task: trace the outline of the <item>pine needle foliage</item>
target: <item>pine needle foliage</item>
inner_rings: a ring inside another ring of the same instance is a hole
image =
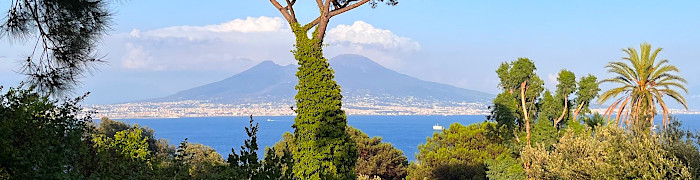
[[[28,82],[33,85],[41,92],[53,95],[64,95],[72,90],[73,86],[79,83],[79,78],[94,70],[96,64],[103,62],[102,57],[96,54],[96,44],[102,36],[108,30],[112,15],[105,0],[13,0],[4,21],[0,26],[0,36],[8,36],[11,40],[28,41],[35,45],[33,51],[26,57],[20,72],[28,76]]]

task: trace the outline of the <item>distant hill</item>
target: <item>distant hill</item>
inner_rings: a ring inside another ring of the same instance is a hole
[[[229,103],[246,103],[275,102],[292,99],[296,93],[294,88],[297,83],[295,73],[297,68],[293,65],[281,66],[276,64],[271,61],[265,61],[245,71],[220,81],[181,91],[166,97],[149,100],[155,102],[171,101],[194,100],[208,100],[216,102]]]
[[[460,88],[454,86],[421,80],[386,68],[363,56],[357,55],[340,55],[330,60],[331,67],[335,70],[336,80],[341,87],[345,102],[363,99],[373,99],[377,101],[386,101],[386,103],[402,103],[405,99],[444,104],[446,102],[457,103],[462,102],[487,104],[495,96],[487,93]],[[293,98],[296,93],[295,86],[298,82],[295,76],[297,65],[280,66],[270,61],[265,61],[245,71],[220,81],[185,90],[166,97],[148,100],[154,102],[192,100],[208,100],[223,103],[250,103],[273,102],[293,102]]]

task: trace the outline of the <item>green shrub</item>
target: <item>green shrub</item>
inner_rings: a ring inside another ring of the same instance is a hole
[[[82,108],[78,104],[84,97],[69,99],[63,101],[51,100],[46,96],[40,95],[32,89],[20,89],[10,88],[6,93],[0,96],[0,176],[6,177],[10,176],[15,179],[80,179],[90,172],[91,167],[87,162],[90,156],[90,147],[84,140],[89,141],[90,137],[86,136],[90,130],[88,123],[90,119],[90,114],[81,113]]]
[[[491,136],[489,130],[495,129],[496,123],[490,122],[484,122],[466,126],[456,123],[452,124],[449,128],[428,138],[426,144],[418,145],[419,152],[416,156],[416,162],[409,167],[408,179],[486,179],[486,168],[485,160],[494,159],[507,151],[506,147],[502,145],[503,140],[495,136]]]
[[[357,158],[355,166],[355,173],[358,174],[358,178],[365,178],[374,179],[378,178],[385,179],[404,179],[407,174],[407,170],[408,162],[402,151],[390,144],[382,141],[381,137],[370,137],[358,129],[348,126],[345,131],[356,144],[358,157]],[[288,132],[283,135],[283,139],[276,143],[275,144],[273,149],[278,156],[284,155],[284,151],[295,147],[294,139],[294,135]]]
[[[669,124],[661,130],[661,141],[663,149],[667,151],[671,155],[672,155],[682,162],[690,167],[690,171],[694,179],[700,179],[700,152],[698,148],[700,141],[698,141],[700,134],[697,133],[693,133],[689,130],[682,130],[681,127],[682,123],[674,117],[672,117]]]
[[[569,129],[559,142],[554,145],[554,150],[550,152],[542,144],[532,148],[524,147],[521,159],[530,166],[529,177],[536,179],[689,179],[691,175],[688,167],[676,158],[672,156],[664,149],[657,136],[642,134],[634,135],[614,126],[599,128],[594,137],[587,133],[575,133]]]

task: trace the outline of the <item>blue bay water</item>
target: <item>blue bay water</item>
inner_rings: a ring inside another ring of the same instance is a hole
[[[119,120],[130,124],[134,123],[154,129],[156,133],[156,138],[168,139],[172,145],[176,145],[186,138],[192,143],[200,143],[212,147],[220,154],[226,158],[233,147],[238,152],[246,136],[244,128],[248,126],[250,117],[196,117],[192,118],[148,119],[125,119]],[[456,116],[348,116],[348,124],[361,130],[370,136],[379,136],[383,138],[383,142],[388,142],[404,152],[410,161],[414,160],[418,145],[426,142],[426,138],[436,132],[431,127],[437,123],[447,128],[453,123],[458,123],[466,125],[485,121],[485,115],[460,115]],[[257,154],[262,155],[265,147],[272,145],[280,140],[284,132],[293,132],[292,125],[295,116],[254,116],[255,122],[259,123],[258,142],[260,150]],[[693,130],[700,130],[700,115],[677,115],[676,117],[683,122],[683,127]]]

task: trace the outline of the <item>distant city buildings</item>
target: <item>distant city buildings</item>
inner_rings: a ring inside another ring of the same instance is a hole
[[[87,110],[92,110],[96,111],[95,117],[107,117],[116,119],[135,118],[167,118],[192,117],[237,116],[246,116],[250,115],[265,116],[286,116],[295,115],[293,110],[294,100],[287,100],[279,102],[249,103],[231,104],[217,103],[209,101],[187,100],[188,101],[131,103],[108,105],[91,105]],[[348,115],[484,115],[489,113],[487,105],[483,103],[475,103],[450,101],[426,100],[422,100],[412,97],[407,98],[387,96],[381,98],[369,96],[353,96],[345,98],[343,108]]]
[[[233,104],[216,103],[208,101],[187,100],[189,101],[131,103],[108,105],[94,105],[90,106],[85,110],[93,110],[97,112],[94,116],[95,118],[106,117],[117,119],[140,118],[164,118],[197,117],[236,116],[246,116],[250,115],[263,116],[289,116],[296,115],[292,109],[294,104],[292,100],[280,102],[255,103]],[[475,103],[431,100],[421,100],[411,97],[407,98],[385,97],[381,98],[369,97],[355,97],[347,97],[343,107],[348,115],[486,115],[490,113],[487,104],[481,103]],[[671,114],[700,114],[698,110],[670,109]],[[606,109],[591,109],[595,112],[604,113]]]

